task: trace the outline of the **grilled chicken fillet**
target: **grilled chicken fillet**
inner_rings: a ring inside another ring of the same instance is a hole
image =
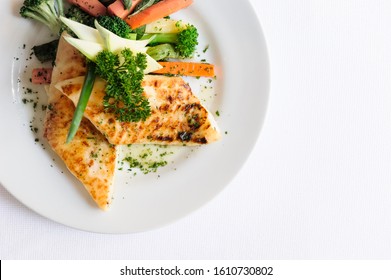
[[[84,75],[86,71],[85,64],[85,58],[73,47],[66,42],[62,37],[59,43],[56,61],[52,76],[52,81],[48,93],[48,108],[46,114],[44,131],[44,136],[48,141],[53,150],[60,156],[70,171],[84,186],[98,206],[102,209],[106,210],[111,201],[112,187],[115,169],[116,157],[116,147],[110,144],[102,134],[85,118],[82,121],[79,129],[73,140],[67,144],[66,140],[75,107],[71,100],[56,89],[55,85],[60,82],[77,76]]]
[[[145,121],[133,122],[119,122],[112,113],[105,111],[103,104],[103,100],[106,84],[104,80],[97,79],[87,106],[84,116],[90,120],[100,132],[104,134],[110,143],[117,145],[142,143],[143,144],[182,145],[198,145],[211,143],[216,141],[220,138],[220,134],[213,117],[192,92],[189,85],[180,77],[170,77],[158,75],[146,75],[143,80],[142,85],[144,89],[144,96],[148,99],[151,109],[151,115]],[[66,96],[70,98],[74,104],[77,104],[84,79],[82,76],[60,82],[56,84],[56,88]]]

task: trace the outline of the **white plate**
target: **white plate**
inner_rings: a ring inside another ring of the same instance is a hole
[[[35,94],[26,93],[26,88],[31,88],[28,78],[35,60],[29,58],[32,45],[48,41],[45,27],[20,17],[18,13],[22,1],[10,1],[8,9],[1,9],[1,24],[3,41],[0,53],[2,65],[1,78],[3,88],[0,98],[0,120],[1,126],[0,149],[0,183],[19,200],[31,209],[48,218],[71,227],[94,232],[115,233],[125,233],[149,230],[165,225],[185,216],[205,204],[218,194],[238,172],[251,152],[260,132],[267,107],[269,83],[269,69],[267,51],[261,28],[250,4],[246,1],[240,1],[239,5],[223,0],[213,1],[197,1],[189,8],[174,15],[173,17],[185,19],[197,26],[201,34],[199,55],[196,59],[204,59],[217,65],[217,80],[213,81],[214,89],[204,92],[203,88],[209,86],[209,81],[205,80],[190,81],[193,90],[206,102],[212,113],[219,111],[221,116],[215,116],[224,136],[220,142],[195,149],[183,148],[174,157],[174,162],[154,173],[134,176],[128,172],[120,172],[116,178],[114,198],[111,210],[104,212],[97,208],[77,180],[68,172],[63,164],[47,145],[42,137],[42,122],[43,112],[40,107],[45,101],[45,96],[42,91],[38,94],[40,98],[35,114],[31,103],[24,104],[22,99],[29,98]],[[33,128],[38,127],[38,133],[30,130],[31,120]],[[208,49],[204,54],[203,49],[208,45]]]

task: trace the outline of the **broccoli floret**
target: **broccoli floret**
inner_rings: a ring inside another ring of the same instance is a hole
[[[94,23],[95,17],[94,17],[80,9],[80,8],[74,5],[71,5],[67,11],[65,15],[65,17],[72,20],[83,24],[92,27],[94,27]]]
[[[105,15],[107,16],[99,16],[97,19],[98,23],[105,28],[117,35],[123,38],[129,39],[133,38],[133,36],[132,31],[130,27],[124,20],[119,17],[115,16],[109,16]]]
[[[175,48],[179,53],[182,57],[187,58],[191,57],[193,54],[198,44],[198,32],[197,28],[193,26],[189,26],[188,28],[178,33],[178,37],[177,42],[175,46]]]
[[[145,34],[142,39],[147,39],[152,38],[151,42],[149,43],[152,47],[160,44],[172,44],[173,47],[178,56],[174,58],[191,58],[195,51],[198,44],[198,31],[196,27],[189,24],[187,28],[178,33],[163,33],[149,34]],[[166,57],[168,58],[172,58],[174,57]]]
[[[25,0],[20,10],[20,15],[25,18],[30,18],[38,21],[44,24],[49,27],[51,31],[55,34],[59,34],[62,26],[59,16],[63,15],[63,4],[62,0]]]

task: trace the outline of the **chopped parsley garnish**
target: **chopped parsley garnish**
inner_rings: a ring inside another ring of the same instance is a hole
[[[144,76],[144,70],[147,68],[146,55],[141,53],[134,54],[130,49],[123,49],[119,55],[106,50],[100,52],[96,58],[96,74],[107,81],[106,92],[103,103],[106,111],[114,113],[115,117],[120,121],[127,122],[135,122],[146,119],[151,113],[149,102],[143,95],[142,81]]]
[[[164,160],[160,161],[145,161],[142,159],[137,159],[133,157],[129,156],[124,159],[124,160],[128,162],[131,169],[133,168],[137,168],[141,170],[144,174],[147,174],[151,172],[156,172],[159,167],[163,167],[167,165],[167,161]]]

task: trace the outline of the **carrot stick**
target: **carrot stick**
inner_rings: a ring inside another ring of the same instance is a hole
[[[135,8],[142,0],[133,0],[130,9],[127,9],[125,8],[122,0],[116,0],[116,1],[109,5],[107,9],[108,13],[111,15],[119,17],[123,19],[127,17]]]
[[[192,62],[174,61],[169,62],[160,62],[158,63],[164,67],[152,73],[156,74],[160,74],[177,75],[185,76],[206,77],[215,77],[214,65],[212,64]]]
[[[106,15],[107,9],[99,0],[68,0],[69,3],[73,5],[77,6],[84,11],[89,14],[95,17],[102,15]]]
[[[136,14],[128,16],[125,20],[131,27],[133,29],[135,29],[146,24],[150,23],[159,19],[167,16],[182,9],[187,7],[193,3],[193,0],[163,0],[159,2]]]
[[[50,84],[51,80],[52,70],[54,69],[50,68],[36,68],[32,70],[32,80],[31,80],[33,84]]]

